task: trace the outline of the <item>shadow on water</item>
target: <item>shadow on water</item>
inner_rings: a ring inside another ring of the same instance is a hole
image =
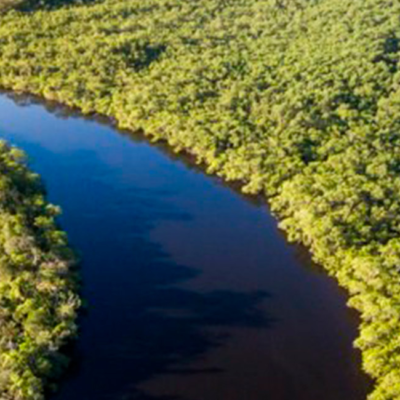
[[[73,107],[67,106],[58,102],[44,99],[39,96],[27,93],[17,93],[4,89],[0,89],[0,95],[4,95],[20,107],[29,107],[33,105],[38,105],[42,107],[50,113],[63,120],[74,119],[90,121],[114,129],[119,135],[127,137],[134,143],[149,143],[149,139],[141,129],[133,130],[119,128],[116,120],[112,117],[95,113],[91,114],[83,114],[80,109]],[[193,155],[183,150],[175,152],[167,142],[160,139],[154,142],[151,142],[151,146],[159,150],[172,161],[178,161],[184,165],[189,170],[204,174],[207,168],[205,164],[198,163]],[[243,182],[239,181],[227,181],[215,175],[207,175],[208,179],[218,182],[224,187],[228,187],[247,202],[259,206],[263,205],[267,206],[268,202],[263,194],[250,194],[242,192]],[[286,238],[285,232],[281,231],[282,235]],[[305,247],[304,249],[305,253],[309,252]],[[305,246],[295,245],[301,248]]]
[[[154,227],[166,221],[190,221],[190,216],[168,201],[168,189],[150,188],[112,187],[105,165],[93,161],[83,172],[79,160],[95,159],[96,155],[86,150],[74,153],[74,160],[68,160],[68,178],[60,168],[55,171],[54,181],[60,181],[60,185],[52,184],[53,178],[48,176],[55,199],[63,208],[62,226],[68,231],[72,244],[81,253],[84,296],[89,305],[81,319],[81,333],[79,339],[71,348],[71,366],[57,393],[53,396],[53,400],[73,400],[79,392],[79,400],[119,399],[124,400],[191,400],[170,396],[153,397],[139,388],[140,384],[160,375],[173,375],[218,374],[224,372],[219,366],[195,369],[189,364],[225,344],[230,338],[230,331],[235,328],[266,329],[273,323],[260,305],[270,296],[263,291],[236,291],[228,290],[196,291],[184,286],[201,275],[201,271],[175,262],[161,246],[151,240],[150,234]],[[57,166],[57,155],[47,153],[43,156],[42,148],[42,163]],[[68,184],[68,179],[73,179],[74,184]]]
[[[242,327],[261,329],[269,327],[272,322],[258,307],[268,296],[262,292],[213,291],[204,293],[189,290],[176,286],[196,277],[198,271],[174,263],[156,246],[150,243],[140,243],[140,254],[136,248],[137,259],[133,262],[122,261],[127,275],[124,283],[120,283],[117,294],[108,292],[110,303],[100,305],[88,295],[90,309],[82,322],[82,336],[76,345],[69,374],[59,394],[55,399],[73,399],[72,394],[76,393],[75,380],[83,399],[111,398],[129,400],[178,400],[178,397],[151,397],[138,389],[137,385],[158,375],[173,374],[177,375],[214,374],[223,372],[220,368],[194,369],[185,365],[229,341],[229,334],[214,333],[210,328],[219,327],[233,328]],[[83,362],[91,367],[92,371],[82,370]],[[90,261],[86,259],[82,268],[87,268]],[[107,348],[97,346],[97,340],[99,345],[107,342]],[[86,354],[94,350],[97,354]],[[101,364],[96,364],[96,357]],[[82,392],[82,386],[87,387]],[[102,322],[106,325],[97,325]]]
[[[298,269],[285,270],[281,264],[294,262],[291,258],[282,257],[288,250],[267,253],[272,255],[271,265],[278,265],[286,272],[283,286],[279,286],[279,268],[262,282],[273,290],[273,299],[267,292],[256,290],[241,290],[242,286],[235,286],[235,290],[193,290],[191,284],[204,276],[202,270],[178,263],[166,249],[152,239],[151,232],[159,225],[175,226],[180,221],[190,228],[193,216],[182,211],[178,201],[170,201],[170,186],[145,188],[115,182],[112,170],[121,166],[107,165],[94,150],[74,149],[69,157],[64,149],[62,157],[42,148],[36,151],[55,201],[62,206],[64,213],[61,224],[68,232],[73,245],[83,254],[84,295],[91,307],[82,319],[80,339],[73,346],[72,362],[68,375],[52,400],[191,400],[211,391],[204,390],[204,380],[190,381],[191,393],[179,395],[179,385],[185,385],[185,377],[219,377],[212,389],[218,388],[220,380],[233,389],[228,393],[242,400],[241,392],[235,393],[235,372],[230,371],[230,358],[216,350],[229,347],[230,338],[239,354],[239,361],[247,361],[244,370],[252,363],[251,351],[271,357],[272,361],[255,359],[265,369],[260,377],[252,377],[253,393],[250,400],[262,398],[269,392],[273,398],[308,400],[324,392],[330,383],[333,389],[326,399],[347,398],[353,392],[352,400],[364,398],[366,384],[359,378],[360,390],[342,373],[339,352],[346,348],[346,355],[353,355],[349,338],[340,333],[349,326],[329,324],[325,318],[325,305],[329,309],[331,291],[319,299],[324,301],[320,306],[306,300],[315,293],[306,275],[306,283]],[[16,96],[5,93],[21,107],[38,103],[60,119],[83,118],[116,128],[112,120],[99,116],[83,116],[78,111],[53,103],[45,102],[33,96]],[[177,160],[190,170],[203,171],[189,155],[175,154],[161,142],[156,147],[170,159]],[[296,259],[304,266],[310,267],[314,275],[315,269],[303,247],[295,246]],[[159,378],[167,380],[174,388],[156,396],[151,387]],[[266,204],[261,197],[243,195],[239,191],[240,185],[227,185],[242,197],[256,205]],[[270,247],[282,247],[284,233],[274,231],[268,238]],[[134,142],[148,142],[142,134],[117,130]],[[268,337],[267,341],[254,341],[255,345],[249,352],[245,347],[257,337],[255,330]],[[235,327],[244,331],[244,342],[235,342]],[[331,373],[324,375],[339,359],[337,378]],[[297,292],[298,285],[309,284],[310,292]],[[216,263],[204,266],[206,270],[220,267]],[[353,374],[351,365],[346,365],[345,373]],[[276,349],[278,360],[272,359]],[[298,364],[290,360],[298,356]],[[332,347],[334,353],[323,351]],[[280,350],[275,344],[285,344]],[[270,309],[268,298],[275,307]],[[123,165],[129,169],[136,164]],[[211,395],[212,399],[218,398],[219,394]],[[306,363],[316,364],[311,369]],[[359,368],[359,359],[353,364]],[[336,289],[332,301],[336,302]],[[305,342],[298,345],[297,338]],[[285,296],[291,287],[294,291]],[[260,279],[261,269],[255,279]],[[309,318],[301,324],[304,316]]]

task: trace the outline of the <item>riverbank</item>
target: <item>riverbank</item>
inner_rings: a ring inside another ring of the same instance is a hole
[[[228,179],[245,182],[244,191],[266,195],[290,238],[308,245],[314,256],[352,294],[350,305],[360,311],[363,321],[357,344],[364,353],[364,368],[378,382],[371,399],[398,399],[400,395],[400,375],[398,333],[400,327],[398,322],[400,242],[399,156],[397,147],[400,140],[398,114],[398,5],[379,0],[298,2],[254,1],[201,2],[163,1],[129,2],[110,0],[89,5],[72,6],[57,10],[22,13],[13,12],[1,18],[0,84],[6,88],[33,93],[80,109],[84,113],[97,113],[115,119],[121,128],[142,130],[154,140],[165,140],[177,151],[186,150],[207,166],[208,171]]]
[[[43,187],[38,176],[30,171],[26,166],[24,153],[0,140],[0,183],[1,187],[0,210],[0,367],[0,398],[5,399],[42,400],[46,391],[54,384],[56,379],[67,363],[67,358],[59,351],[78,331],[75,323],[80,302],[77,292],[77,279],[75,267],[75,259],[68,245],[65,233],[59,230],[54,218],[60,213],[58,208],[46,202]]]
[[[288,244],[264,202],[239,192],[219,179],[206,175],[188,159],[170,152],[167,146],[150,143],[141,135],[116,130],[96,119],[30,97],[0,96],[0,130],[7,139],[30,154],[31,166],[46,182],[49,199],[63,208],[60,223],[67,232],[71,243],[81,253],[82,294],[90,306],[80,322],[80,334],[72,355],[72,365],[52,400],[69,400],[75,396],[93,399],[131,397],[141,399],[187,398],[193,400],[242,399],[246,393],[254,400],[295,398],[301,400],[318,398],[364,400],[371,386],[361,367],[361,354],[352,345],[359,322],[357,314],[346,307],[347,296],[323,271],[312,264],[304,249]]]

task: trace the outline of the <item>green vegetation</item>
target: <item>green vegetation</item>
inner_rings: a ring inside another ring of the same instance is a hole
[[[51,385],[66,363],[66,358],[58,351],[76,332],[75,318],[80,302],[77,295],[76,274],[71,268],[74,264],[74,257],[68,247],[65,234],[58,229],[54,219],[60,209],[45,202],[42,185],[37,175],[29,171],[25,164],[23,153],[0,140],[0,399],[5,400],[43,400],[45,388]]]
[[[85,113],[100,113],[111,117],[120,127],[143,131],[155,140],[166,140],[174,149],[190,151],[211,172],[230,180],[242,180],[245,192],[266,194],[292,240],[301,241],[310,247],[315,257],[351,293],[350,305],[361,313],[362,323],[357,345],[362,351],[364,368],[377,381],[371,400],[400,400],[400,73],[399,68],[400,2],[392,0],[106,0],[96,3],[22,12],[12,11],[0,17],[0,86],[18,91],[26,91],[79,108]]]

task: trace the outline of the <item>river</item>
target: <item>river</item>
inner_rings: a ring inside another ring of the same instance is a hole
[[[311,263],[306,253],[298,247],[289,245],[265,205],[259,200],[245,197],[219,180],[206,175],[182,157],[174,157],[160,146],[151,145],[142,137],[120,132],[98,121],[85,119],[53,106],[45,106],[31,99],[13,99],[3,93],[0,97],[0,135],[29,153],[31,167],[43,176],[50,200],[63,208],[61,223],[82,260],[83,294],[89,306],[81,319],[81,335],[72,350],[73,361],[53,400],[364,400],[369,387],[368,381],[361,371],[360,355],[351,345],[357,334],[358,317],[346,305],[346,296],[333,281]]]

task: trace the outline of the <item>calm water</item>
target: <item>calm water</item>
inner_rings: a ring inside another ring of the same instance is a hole
[[[357,317],[345,307],[346,299],[331,280],[311,267],[309,261],[285,241],[265,206],[250,200],[154,146],[96,122],[46,110],[43,105],[17,102],[0,95],[0,135],[29,152],[32,167],[43,176],[51,201],[61,205],[64,211],[61,222],[73,245],[81,253],[85,295],[90,307],[82,322],[81,336],[74,350],[74,361],[54,400],[365,400],[368,383],[360,371],[359,354],[351,348],[357,329]]]

